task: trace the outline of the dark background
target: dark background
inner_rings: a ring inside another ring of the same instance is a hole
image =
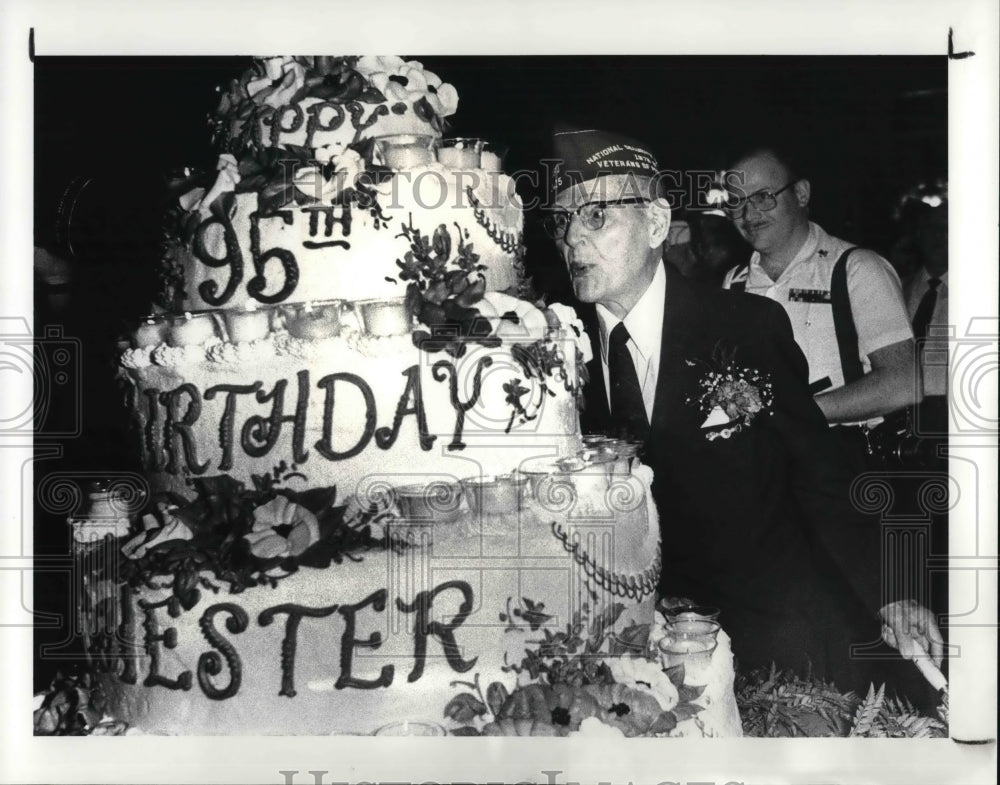
[[[721,170],[739,153],[762,142],[790,149],[812,185],[811,216],[831,233],[887,253],[898,231],[890,218],[898,194],[921,180],[947,174],[947,61],[944,56],[894,57],[418,57],[426,67],[457,88],[460,99],[448,135],[481,137],[507,148],[506,172],[537,168],[554,123],[620,131],[649,144],[666,170]],[[36,484],[50,472],[133,470],[133,448],[114,381],[115,337],[150,304],[149,275],[156,253],[164,174],[181,166],[215,169],[207,118],[218,102],[215,86],[227,83],[252,63],[249,57],[201,58],[44,58],[35,59],[35,244],[55,246],[54,217],[59,196],[75,176],[95,177],[81,217],[100,230],[78,260],[78,273],[58,312],[41,288],[36,288],[35,335],[42,335],[46,325],[60,324],[66,336],[80,339],[81,436],[50,440],[38,426],[38,444],[57,444],[63,456],[36,462]],[[567,281],[554,250],[530,217],[526,226],[527,264],[539,290],[564,293]],[[65,580],[36,571],[36,609],[63,614],[64,624],[37,631],[36,643],[57,643],[65,637],[68,606]],[[40,556],[63,557],[69,548],[65,519],[35,506],[35,544]],[[77,402],[54,390],[50,411],[66,419]],[[36,669],[36,688],[43,686],[60,663],[45,657]]]
[[[813,215],[828,231],[885,251],[892,240],[891,205],[901,191],[926,177],[947,174],[947,60],[944,56],[706,57],[437,57],[418,58],[458,90],[460,101],[448,135],[482,137],[508,148],[505,170],[535,169],[547,150],[549,132],[555,122],[621,131],[650,145],[666,170],[720,170],[748,146],[764,142],[790,148],[813,185]],[[250,58],[49,58],[35,59],[36,226],[44,231],[47,215],[66,178],[77,173],[121,180],[119,211],[140,211],[149,204],[131,202],[151,180],[178,166],[215,167],[206,120],[218,101],[216,90],[251,64]],[[551,248],[529,243],[530,261],[541,265],[550,259]]]

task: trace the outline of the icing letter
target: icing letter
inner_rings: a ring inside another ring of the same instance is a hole
[[[381,634],[377,631],[373,632],[368,639],[355,639],[356,621],[356,612],[370,605],[378,612],[383,612],[386,606],[387,589],[380,589],[355,605],[342,606],[339,610],[345,621],[345,628],[342,638],[340,663],[341,673],[335,685],[338,690],[347,687],[362,689],[371,689],[388,686],[393,682],[394,665],[386,665],[382,667],[379,677],[373,680],[358,679],[352,675],[353,650],[357,647],[377,649],[381,644]]]
[[[145,466],[148,471],[162,471],[165,465],[165,461],[161,445],[156,442],[155,436],[159,420],[159,407],[158,403],[160,392],[157,388],[150,388],[143,391],[147,401],[147,416],[144,430]]]
[[[407,383],[403,393],[398,403],[392,426],[379,428],[375,434],[376,444],[383,449],[389,449],[397,439],[400,429],[403,417],[409,414],[416,414],[419,434],[419,442],[422,450],[427,451],[431,448],[437,436],[429,435],[421,391],[419,365],[413,365],[402,373],[407,377]],[[406,406],[412,395],[414,402],[412,406]]]
[[[198,389],[191,383],[186,383],[179,386],[172,391],[160,394],[160,400],[168,411],[164,428],[164,442],[169,456],[166,471],[172,473],[179,473],[177,441],[180,440],[183,450],[185,465],[190,472],[197,475],[204,473],[208,467],[208,462],[201,464],[196,463],[196,446],[192,426],[201,414],[201,399]],[[182,395],[187,395],[190,400],[183,417],[178,419],[177,403]]]
[[[192,675],[190,671],[184,671],[175,679],[170,679],[161,675],[159,671],[161,653],[159,642],[169,649],[175,648],[177,644],[177,629],[169,626],[161,636],[155,615],[155,609],[165,606],[172,619],[181,615],[180,602],[173,594],[163,601],[156,603],[139,600],[139,605],[144,615],[145,645],[150,658],[149,673],[144,681],[144,686],[163,686],[172,690],[190,690],[192,685]]]
[[[422,592],[417,595],[412,605],[407,605],[401,598],[397,598],[397,606],[400,611],[410,613],[415,611],[417,615],[415,634],[414,667],[408,677],[408,682],[414,682],[422,676],[427,655],[427,638],[432,635],[441,643],[447,662],[456,672],[463,673],[474,667],[478,657],[468,660],[463,660],[460,655],[460,649],[454,637],[454,632],[470,614],[473,606],[473,590],[467,582],[455,580],[442,583],[429,592]],[[450,623],[431,621],[431,610],[434,598],[439,594],[453,588],[459,590],[464,597],[458,611]]]
[[[327,132],[336,130],[342,126],[346,118],[346,113],[341,105],[333,102],[325,101],[312,105],[306,110],[308,115],[305,147],[314,148],[314,136],[317,131]],[[325,110],[332,110],[332,115],[325,125],[321,123],[321,113]]]
[[[308,206],[301,209],[309,215],[309,238],[316,238],[319,233],[319,216],[323,215],[323,237],[328,238],[332,237],[334,224],[340,224],[342,228],[342,238],[350,235],[352,217],[349,203],[341,206]],[[347,249],[351,247],[348,241],[341,239],[333,239],[329,240],[307,240],[303,242],[303,246],[308,249],[318,249],[328,247],[341,247]]]
[[[256,415],[246,419],[241,432],[241,446],[245,453],[252,457],[260,457],[265,455],[273,448],[279,437],[284,422],[293,422],[292,450],[294,463],[304,463],[309,455],[303,448],[309,387],[309,370],[302,370],[297,373],[298,387],[298,395],[295,413],[291,415],[283,415],[284,394],[288,381],[283,379],[276,382],[274,389],[268,394],[258,389],[256,394],[257,402],[262,403],[273,400],[271,414],[267,417]]]
[[[364,450],[375,431],[376,417],[376,406],[373,393],[369,385],[359,376],[346,372],[338,372],[319,379],[318,386],[326,389],[323,419],[323,438],[315,443],[317,451],[329,460],[342,460],[355,456]],[[361,392],[365,401],[365,423],[364,430],[358,442],[350,449],[340,452],[334,449],[332,443],[333,419],[335,385],[338,380],[354,384]]]
[[[198,622],[204,636],[212,646],[222,652],[231,675],[229,684],[223,689],[219,689],[212,684],[209,677],[220,674],[222,670],[221,657],[215,652],[205,652],[199,656],[197,668],[198,682],[206,696],[215,700],[222,700],[232,697],[238,692],[242,678],[242,668],[241,661],[233,646],[214,627],[214,615],[219,612],[226,612],[230,614],[226,621],[226,628],[230,633],[237,634],[245,631],[248,625],[248,616],[244,609],[232,603],[219,603],[209,607]]]
[[[439,360],[432,366],[432,373],[434,380],[441,382],[450,376],[450,397],[451,403],[456,413],[456,423],[452,441],[448,446],[448,450],[462,450],[465,446],[461,439],[464,423],[465,413],[476,404],[480,396],[483,370],[493,364],[491,357],[483,357],[478,362],[474,376],[472,396],[464,403],[460,401],[458,395],[458,375],[455,366],[446,360]]]
[[[263,610],[258,617],[258,622],[262,627],[270,625],[277,614],[284,613],[288,615],[284,636],[281,647],[281,665],[282,677],[279,695],[293,697],[297,694],[294,685],[294,668],[297,643],[297,633],[301,620],[305,616],[316,618],[328,616],[339,608],[337,604],[322,608],[310,608],[294,604],[283,604]]]
[[[293,134],[301,127],[304,121],[304,113],[300,106],[293,103],[281,107],[276,113],[262,118],[263,123],[271,126],[270,135],[270,147],[279,147],[280,138],[283,133]],[[290,124],[286,127],[283,123],[290,109],[293,113]]]
[[[135,618],[129,590],[126,584],[121,584],[118,601],[121,609],[121,623],[119,627],[119,637],[124,644],[122,657],[123,669],[119,677],[122,682],[132,685],[137,684],[137,659],[140,647],[137,646],[135,638]]]
[[[207,389],[204,394],[204,400],[213,400],[217,392],[227,393],[223,415],[220,421],[219,438],[219,444],[223,451],[222,458],[218,467],[220,471],[227,471],[232,468],[233,446],[233,434],[234,418],[237,394],[247,394],[257,392],[262,385],[261,381],[250,385],[238,385],[220,384]]]

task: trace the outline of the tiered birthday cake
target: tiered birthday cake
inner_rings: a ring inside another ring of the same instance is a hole
[[[520,732],[503,724],[523,719],[524,685],[539,684],[555,707],[539,723],[563,735],[594,716],[628,734],[732,732],[731,659],[721,644],[705,707],[690,705],[702,692],[676,673],[653,692],[649,679],[610,655],[642,649],[649,630],[660,563],[658,519],[650,497],[651,472],[636,460],[634,446],[608,440],[583,443],[576,407],[589,342],[571,309],[533,305],[521,265],[522,207],[496,156],[479,140],[440,140],[445,120],[457,107],[456,91],[416,62],[384,57],[264,57],[224,91],[213,124],[221,151],[218,169],[207,178],[188,172],[166,235],[161,294],[154,314],[136,329],[121,362],[150,491],[148,512],[127,525],[86,516],[73,522],[82,558],[113,540],[121,558],[89,561],[81,617],[106,710],[146,732],[174,734],[317,734],[367,732],[393,722],[465,732]],[[586,700],[554,694],[587,686]]]

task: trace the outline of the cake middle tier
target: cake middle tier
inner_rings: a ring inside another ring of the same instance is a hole
[[[348,331],[333,337],[302,340],[280,330],[258,341],[235,343],[219,341],[175,347],[165,345],[127,350],[122,361],[133,418],[141,446],[143,469],[154,491],[173,491],[190,497],[189,479],[223,472],[252,487],[254,477],[280,479],[292,487],[337,487],[340,498],[355,495],[366,501],[386,487],[426,482],[429,476],[450,480],[512,472],[531,458],[574,456],[581,448],[576,392],[578,386],[575,341],[551,335],[526,343],[503,342],[498,348],[469,343],[461,357],[416,348],[409,334],[379,338]]]

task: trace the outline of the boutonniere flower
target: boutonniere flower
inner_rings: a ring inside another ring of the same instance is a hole
[[[688,398],[687,402],[698,407],[706,417],[701,426],[703,430],[709,429],[705,439],[729,438],[751,424],[756,417],[762,414],[770,416],[773,400],[772,387],[769,375],[756,369],[739,366],[734,362],[735,350],[729,354],[717,349],[711,362],[695,361],[686,361],[688,366],[704,365],[707,373],[699,380],[700,394]]]

